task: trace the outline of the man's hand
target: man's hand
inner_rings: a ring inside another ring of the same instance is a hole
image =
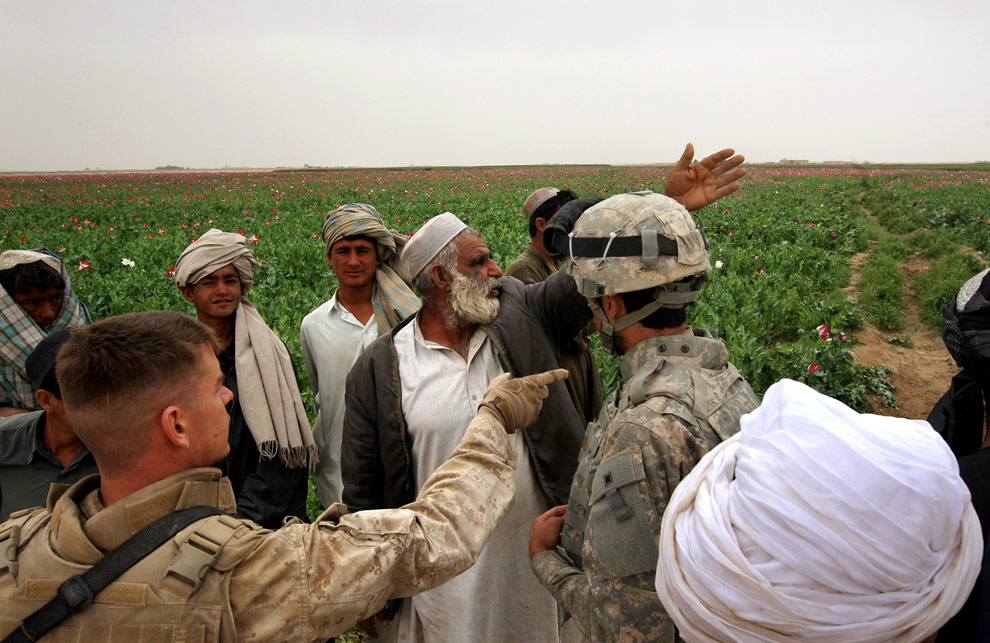
[[[740,185],[737,181],[748,173],[746,169],[737,167],[745,161],[742,155],[733,156],[735,150],[727,148],[709,156],[692,166],[694,151],[693,145],[688,142],[682,156],[673,168],[668,178],[664,194],[678,201],[689,211],[697,210],[739,189]]]
[[[532,523],[529,541],[529,554],[531,559],[539,553],[552,550],[558,545],[566,511],[566,505],[559,505],[534,519]]]
[[[511,378],[511,374],[505,373],[496,378],[491,382],[479,407],[479,413],[486,412],[491,414],[503,424],[507,433],[511,433],[529,426],[536,422],[543,401],[548,395],[548,384],[567,378],[568,372],[564,369],[557,369],[520,378]]]

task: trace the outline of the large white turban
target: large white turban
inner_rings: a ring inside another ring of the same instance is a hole
[[[663,516],[656,591],[686,641],[920,641],[934,632],[962,607],[979,572],[983,546],[979,522],[952,452],[926,422],[860,414],[802,384],[785,379],[769,388],[759,409],[741,418],[741,432],[712,450],[677,487]]]

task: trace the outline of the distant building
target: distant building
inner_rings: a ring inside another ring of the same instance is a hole
[[[801,165],[808,164],[811,162],[806,159],[781,159],[777,164],[786,165]]]

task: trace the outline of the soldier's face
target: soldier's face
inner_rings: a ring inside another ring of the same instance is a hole
[[[226,408],[233,398],[231,390],[224,386],[224,378],[212,346],[204,344],[201,348],[200,367],[192,398],[189,405],[195,412],[194,435],[190,436],[191,446],[195,450],[198,466],[210,466],[222,460],[229,452],[228,432],[229,428],[229,415]]]

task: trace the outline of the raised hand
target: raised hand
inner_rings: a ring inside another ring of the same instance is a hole
[[[664,194],[678,201],[690,211],[699,209],[739,189],[740,185],[737,181],[748,173],[746,169],[738,167],[746,159],[741,155],[734,155],[733,148],[726,148],[705,158],[697,164],[691,165],[694,154],[693,144],[688,143],[681,157],[673,168],[668,178]]]

